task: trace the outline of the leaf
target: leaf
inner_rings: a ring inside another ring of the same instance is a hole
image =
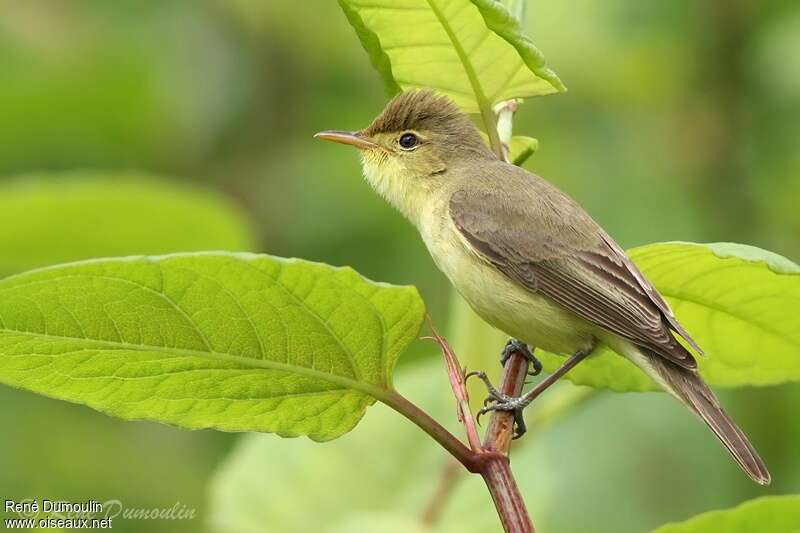
[[[678,319],[704,350],[708,356],[697,356],[701,375],[712,385],[727,387],[750,385],[770,385],[800,380],[800,314],[795,311],[800,305],[800,267],[782,256],[750,246],[728,243],[702,244],[674,242],[647,245],[630,250],[630,256],[671,305]],[[599,354],[583,362],[567,375],[574,383],[625,391],[660,390],[632,363],[604,348]],[[546,369],[550,371],[563,362],[563,358],[540,352]]]
[[[68,172],[62,173],[28,175],[0,184],[0,226],[14,230],[0,233],[0,274],[9,274],[47,265],[95,257],[221,249],[238,251],[254,248],[255,237],[245,218],[224,198],[195,186],[178,185],[143,174],[118,172]]]
[[[396,287],[367,281],[351,269],[250,254],[197,253],[81,262],[34,271],[0,280],[0,382],[66,400],[83,403],[102,412],[125,419],[151,419],[191,429],[212,428],[221,430],[274,432],[284,436],[308,435],[312,440],[332,440],[353,428],[369,405],[391,387],[391,374],[398,356],[419,331],[425,306],[414,287]]]
[[[525,34],[517,21],[502,4],[492,0],[339,0],[340,5],[390,92],[421,87],[434,88],[449,96],[469,113],[489,109],[491,104],[510,99],[550,94],[566,90],[558,77],[545,66],[544,58]]]
[[[670,523],[656,529],[651,533],[703,533],[710,532],[743,533],[763,532],[776,533],[795,533],[800,530],[800,495],[787,495],[785,496],[769,496],[753,499],[731,509],[713,511],[701,514],[681,523]]]
[[[509,147],[509,157],[513,165],[520,166],[531,156],[535,153],[538,148],[538,140],[534,138],[523,136],[512,136]]]

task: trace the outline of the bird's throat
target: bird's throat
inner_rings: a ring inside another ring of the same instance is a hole
[[[363,172],[365,178],[375,191],[400,212],[414,225],[418,226],[422,209],[425,203],[426,193],[424,182],[425,178],[409,176],[406,169],[390,157],[376,157],[365,154],[362,158]]]

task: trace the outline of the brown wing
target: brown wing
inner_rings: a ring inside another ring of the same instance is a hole
[[[450,215],[457,229],[477,252],[507,276],[527,289],[544,295],[583,318],[654,352],[686,368],[697,368],[694,359],[672,336],[671,329],[677,332],[699,351],[697,345],[678,323],[668,305],[622,250],[579,205],[547,182],[521,169],[499,163],[452,194],[449,205]]]

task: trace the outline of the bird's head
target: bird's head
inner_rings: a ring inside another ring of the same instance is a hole
[[[412,90],[400,94],[391,100],[377,118],[365,129],[358,131],[329,130],[318,133],[314,137],[354,146],[361,152],[365,176],[374,189],[413,221],[425,198],[455,176],[447,170],[477,159],[496,159],[495,155],[488,149],[471,120],[448,98],[429,90]]]

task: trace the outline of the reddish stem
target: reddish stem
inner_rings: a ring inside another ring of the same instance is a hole
[[[513,437],[514,427],[513,413],[506,411],[493,411],[484,441],[485,456],[487,459],[483,464],[480,472],[491,494],[506,533],[534,533],[534,527],[528,513],[523,500],[510,469],[508,456]],[[516,351],[509,359],[504,368],[499,389],[504,394],[515,397],[520,395],[527,375],[529,360]]]
[[[475,453],[445,428],[424,411],[396,391],[390,391],[379,398],[382,402],[401,414],[428,434],[454,457],[470,472],[476,473],[480,471],[481,465],[481,454]]]
[[[494,411],[482,446],[478,438],[465,389],[463,371],[457,358],[447,342],[432,327],[435,339],[439,344],[444,354],[452,387],[457,400],[459,420],[464,424],[470,444],[470,449],[426,413],[395,391],[381,395],[380,400],[401,413],[429,434],[455,457],[468,471],[481,474],[492,497],[505,531],[509,533],[534,533],[534,528],[510,469],[508,455],[514,431],[513,413],[503,411]],[[506,395],[519,397],[527,375],[528,359],[515,351],[506,363],[501,380],[500,389]],[[454,477],[448,476],[424,514],[422,519],[428,522],[433,521],[440,511],[441,496],[447,493]]]
[[[484,448],[488,451],[493,451],[508,455],[513,437],[514,421],[513,413],[509,411],[493,411],[491,419],[487,429],[484,441]],[[520,396],[527,375],[529,362],[523,355],[516,352],[509,358],[504,368],[499,387],[499,391],[507,396],[516,397]]]
[[[449,460],[440,477],[438,485],[435,492],[424,509],[420,521],[427,526],[432,527],[437,522],[446,504],[450,497],[462,471],[462,465],[458,462],[453,460]]]
[[[510,470],[508,457],[500,455],[491,455],[484,469],[481,473],[492,497],[505,531],[509,533],[536,533],[514,478]]]

